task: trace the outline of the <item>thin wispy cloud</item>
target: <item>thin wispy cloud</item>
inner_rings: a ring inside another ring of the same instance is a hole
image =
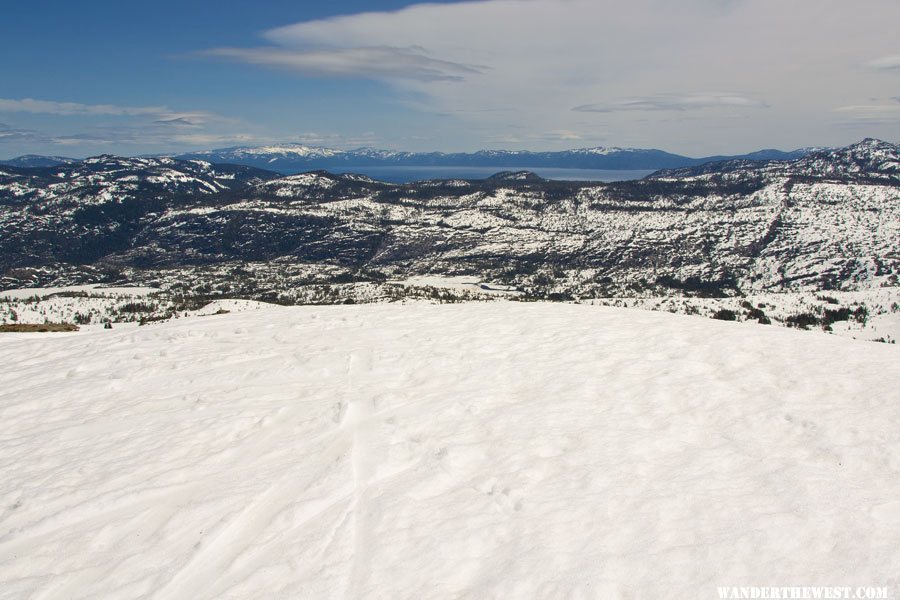
[[[871,61],[865,64],[867,67],[878,70],[900,70],[900,54],[885,56]]]
[[[147,117],[152,118],[159,122],[165,122],[197,125],[214,121],[228,121],[225,117],[204,111],[177,111],[164,106],[146,106],[142,107],[124,106],[109,104],[88,104],[35,99],[31,98],[14,99],[0,98],[0,113],[17,113],[45,114],[61,116],[104,117]]]
[[[16,128],[4,123],[0,123],[0,144],[27,143],[43,143],[47,141],[45,136],[34,130]]]
[[[267,141],[265,136],[244,131],[242,122],[207,111],[178,111],[165,106],[123,106],[111,104],[93,104],[25,98],[21,99],[0,99],[0,113],[23,113],[52,116],[79,121],[89,120],[86,126],[73,132],[62,133],[0,126],[0,143],[26,142],[69,147],[85,147],[142,145],[163,148],[172,146],[187,147],[202,145],[249,143]]]
[[[357,135],[349,136],[344,134],[334,133],[306,132],[301,132],[286,137],[281,141],[291,141],[314,146],[324,146],[343,149],[348,149],[374,145],[380,142],[378,136],[373,132],[363,132]]]
[[[745,95],[730,93],[715,93],[673,94],[660,94],[649,96],[616,100],[611,102],[576,106],[572,110],[576,112],[585,112],[608,113],[627,111],[684,111],[717,108],[766,108],[770,106],[765,102]]]
[[[900,113],[900,105],[896,104],[874,104],[872,105],[856,105],[841,107],[835,109],[837,112],[841,112],[863,114],[867,114],[875,112],[883,112]]]
[[[581,134],[575,131],[567,130],[556,131],[546,132],[542,134],[538,134],[538,138],[550,141],[580,141],[584,139]]]
[[[888,104],[853,105],[836,108],[834,112],[839,114],[844,118],[834,121],[835,125],[842,127],[851,127],[878,126],[882,127],[900,124],[900,104],[892,103]]]
[[[164,114],[169,111],[164,107],[129,107],[104,104],[87,104],[41,100],[29,98],[17,99],[0,98],[0,112],[23,112],[37,114],[49,114],[69,116],[74,115],[107,116],[135,116]]]
[[[461,81],[464,77],[481,74],[486,68],[429,57],[422,48],[408,47],[375,46],[371,47],[340,48],[305,50],[272,47],[254,48],[220,48],[204,51],[204,55],[231,59],[246,63],[284,69],[311,76],[352,77],[393,80],[409,80],[425,82],[444,81]]]
[[[373,132],[366,132],[355,136],[333,133],[299,132],[295,133],[286,132],[276,135],[251,131],[209,130],[185,120],[180,118],[171,120],[160,120],[129,125],[95,125],[73,133],[55,134],[29,129],[16,128],[0,122],[0,145],[32,143],[76,149],[80,147],[119,147],[140,144],[148,148],[163,151],[176,147],[187,149],[208,148],[227,146],[298,142],[305,144],[344,148],[354,148],[376,144],[379,140]]]
[[[220,134],[209,132],[166,132],[139,127],[131,128],[114,128],[102,128],[71,134],[59,135],[45,138],[46,142],[55,145],[72,147],[101,145],[114,147],[141,144],[149,148],[168,149],[175,147],[187,148],[232,145],[257,144],[264,143],[267,139],[251,133],[232,133]]]

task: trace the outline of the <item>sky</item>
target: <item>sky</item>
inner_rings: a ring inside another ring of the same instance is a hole
[[[145,154],[291,142],[346,149],[364,146],[409,151],[552,150],[599,146],[654,148],[694,156],[847,144],[869,136],[896,142],[900,137],[900,4],[895,0],[504,0],[416,2],[405,0],[267,0],[225,3],[211,0],[157,0],[151,3],[94,0],[80,1],[9,2],[0,21],[0,159],[30,153],[79,157],[102,153]]]

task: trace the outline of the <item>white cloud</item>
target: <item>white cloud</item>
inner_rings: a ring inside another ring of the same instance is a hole
[[[221,116],[205,111],[176,111],[164,106],[157,106],[135,107],[106,104],[88,104],[42,100],[29,98],[17,99],[0,98],[0,112],[14,113],[18,112],[64,116],[99,117],[146,117],[154,119],[157,123],[167,123],[194,126],[215,121],[223,122],[229,120]]]
[[[859,114],[886,113],[900,114],[900,105],[894,104],[882,104],[880,105],[855,105],[842,107],[835,109],[837,112],[841,112]]]
[[[558,131],[549,131],[539,136],[544,139],[551,140],[570,141],[583,140],[582,136],[578,132],[567,130],[560,130]]]
[[[604,113],[624,111],[676,111],[697,110],[713,108],[765,108],[769,106],[763,101],[739,94],[731,93],[712,92],[711,93],[671,94],[658,94],[650,96],[622,99],[606,103],[577,106],[571,110],[578,112],[597,112]]]
[[[18,99],[8,99],[0,98],[0,112],[23,112],[39,114],[71,115],[112,116],[127,116],[160,115],[169,111],[164,107],[129,107],[101,104],[85,104],[70,102],[63,102],[40,100],[30,98]]]
[[[305,132],[301,132],[289,136],[279,141],[290,142],[295,142],[309,145],[333,147],[345,149],[366,146],[371,146],[377,144],[379,140],[374,132],[363,132],[357,135],[349,136],[343,134],[333,133]]]
[[[18,129],[0,122],[0,145],[40,144],[45,147],[92,148],[91,152],[121,151],[115,148],[142,147],[145,151],[195,150],[201,148],[211,148],[240,145],[256,145],[297,142],[331,147],[350,148],[377,144],[378,140],[372,131],[350,137],[341,134],[306,132],[297,133],[283,132],[277,135],[251,130],[208,129],[197,125],[185,125],[180,118],[174,121],[159,121],[113,126],[92,126],[70,133],[48,133],[27,129]]]
[[[27,143],[37,143],[46,141],[46,137],[36,131],[28,129],[19,129],[5,123],[0,123],[0,144]]]
[[[0,123],[0,144],[36,144],[71,147],[88,146],[145,146],[167,148],[174,146],[185,147],[265,142],[266,136],[245,132],[243,123],[208,111],[177,111],[164,106],[135,107],[106,104],[90,104],[30,99],[0,99],[0,113],[25,113],[75,117],[77,130],[64,126],[69,132],[44,132],[27,129],[17,129]]]
[[[310,75],[346,77],[358,77],[393,80],[438,81],[458,81],[469,75],[480,74],[484,68],[431,58],[419,48],[383,47],[340,48],[311,50],[295,50],[279,48],[220,48],[207,51],[207,55],[233,59],[242,62],[286,69]]]
[[[836,143],[835,132],[827,129],[835,107],[864,103],[867,98],[897,95],[887,78],[876,79],[858,66],[896,46],[895,23],[900,22],[900,4],[894,0],[791,0],[629,0],[489,0],[443,4],[418,4],[395,12],[371,12],[293,24],[266,32],[263,47],[210,51],[220,57],[289,69],[301,74],[376,78],[391,83],[402,104],[453,118],[453,134],[470,139],[529,139],[514,130],[571,131],[588,141],[605,135],[618,144],[671,146],[676,150],[712,153],[725,148]],[[708,127],[669,116],[683,110],[705,118]],[[894,56],[874,61],[873,68],[895,68]]]
[[[835,110],[842,118],[832,122],[838,127],[849,128],[881,127],[888,128],[893,125],[900,125],[900,104],[871,104],[869,105],[855,105],[840,107]]]
[[[304,132],[294,134],[284,131],[273,134],[234,119],[206,111],[177,111],[164,106],[154,107],[130,107],[107,104],[87,104],[27,99],[0,99],[0,113],[26,113],[76,117],[74,127],[67,127],[67,132],[47,132],[16,128],[5,123],[0,123],[0,144],[25,146],[39,144],[46,147],[59,146],[70,148],[90,147],[96,149],[142,147],[146,149],[161,150],[209,148],[227,146],[295,142],[345,148],[376,144],[378,140],[372,132],[349,136],[343,134]]]
[[[885,56],[869,62],[865,65],[871,68],[879,70],[893,70],[900,69],[900,54],[895,55]]]
[[[45,136],[47,143],[63,146],[107,145],[111,146],[144,145],[150,147],[168,148],[173,146],[186,147],[263,142],[258,136],[246,133],[189,132],[143,126],[138,125],[130,127],[96,127],[70,134],[63,134],[52,136]]]

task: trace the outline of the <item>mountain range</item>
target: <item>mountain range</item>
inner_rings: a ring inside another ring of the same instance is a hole
[[[321,170],[286,177],[257,168],[169,158],[129,158],[102,156],[49,168],[0,167],[0,288],[101,279],[150,283],[166,278],[185,286],[218,286],[225,278],[234,292],[236,271],[247,281],[242,293],[259,296],[263,290],[273,293],[310,281],[329,283],[428,275],[472,275],[539,293],[564,293],[577,297],[642,291],[730,294],[753,290],[854,289],[896,284],[900,269],[900,146],[870,139],[846,148],[818,151],[792,161],[731,161],[660,172],[641,180],[607,184],[548,181],[526,172],[507,172],[485,180],[450,180],[388,185],[360,175],[335,175]]]
[[[29,154],[6,160],[0,160],[0,166],[4,166],[28,168],[51,167],[63,164],[72,164],[80,160],[71,158],[59,156],[53,156],[33,155]]]
[[[253,147],[238,147],[186,153],[170,156],[181,160],[202,160],[216,164],[240,164],[290,174],[320,169],[364,169],[368,167],[485,167],[506,168],[562,168],[608,170],[651,170],[681,168],[725,160],[793,160],[809,154],[815,149],[803,149],[787,152],[769,149],[738,156],[713,156],[702,158],[692,158],[653,149],[641,149],[602,147],[552,152],[508,151],[483,150],[471,153],[448,153],[434,152],[424,153],[402,152],[364,148],[347,151],[296,144]],[[70,164],[76,160],[64,157],[27,155],[5,161],[0,161],[0,165],[19,167],[37,167]]]

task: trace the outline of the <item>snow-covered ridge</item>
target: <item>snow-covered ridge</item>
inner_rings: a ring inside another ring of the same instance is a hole
[[[746,161],[723,161],[690,168],[659,172],[652,176],[657,179],[707,178],[724,176],[734,179],[753,177],[785,178],[810,177],[840,180],[881,180],[892,183],[900,183],[900,145],[870,138],[844,148],[830,148],[815,150],[797,160],[764,162]]]
[[[880,176],[894,179],[900,183],[900,146],[879,140],[870,138],[846,148],[826,150],[815,152],[800,160],[794,169],[809,174],[819,174],[840,176],[851,174],[860,174]]]
[[[303,174],[294,175],[263,183],[258,188],[261,192],[270,189],[275,190],[276,194],[283,197],[292,197],[301,196],[304,192],[310,188],[321,188],[328,189],[338,184],[340,178],[326,173],[318,172],[312,172]]]
[[[8,169],[0,174],[0,201],[8,193],[20,203],[34,202],[63,205],[71,207],[129,200],[153,198],[158,194],[172,195],[213,194],[273,177],[273,174],[246,167],[217,165],[201,160],[182,161],[168,157],[122,157],[110,155],[100,155],[79,161],[44,169]]]

